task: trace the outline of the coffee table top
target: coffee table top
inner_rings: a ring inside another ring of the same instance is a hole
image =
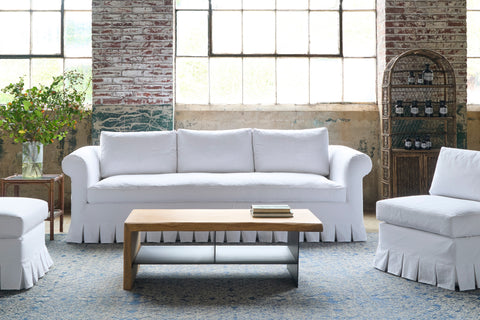
[[[308,209],[292,209],[293,217],[287,218],[256,218],[252,217],[249,209],[134,209],[125,221],[125,228],[131,231],[241,231],[323,231],[323,226],[320,220]]]

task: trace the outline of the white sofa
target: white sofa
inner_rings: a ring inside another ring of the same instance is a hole
[[[366,241],[366,234],[363,222],[363,202],[362,179],[372,168],[371,159],[366,155],[349,147],[328,145],[328,129],[317,128],[301,130],[273,130],[245,129],[210,131],[187,130],[147,132],[101,132],[100,146],[86,146],[78,149],[64,158],[62,165],[63,170],[71,179],[71,224],[66,241],[73,242],[104,243],[123,242],[123,223],[132,209],[145,208],[248,208],[254,203],[287,203],[293,208],[308,208],[324,222],[323,233],[304,233],[305,241]],[[240,231],[217,232],[217,241],[238,242],[267,241],[286,241],[286,232],[246,232]],[[170,232],[147,233],[143,240],[154,242],[164,241],[203,242],[213,239],[209,232]]]

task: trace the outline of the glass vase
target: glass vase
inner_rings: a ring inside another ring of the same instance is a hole
[[[23,178],[33,179],[42,177],[43,167],[43,144],[35,141],[28,142],[24,142],[22,145],[22,174]]]

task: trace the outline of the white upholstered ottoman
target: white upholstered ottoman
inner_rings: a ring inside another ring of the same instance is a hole
[[[429,195],[402,197],[377,201],[377,220],[383,221],[379,228],[379,240],[374,262],[376,268],[411,280],[429,284],[452,290],[458,285],[459,290],[472,290],[480,287],[480,152],[442,147],[437,164]]]
[[[45,228],[44,221],[48,215],[48,205],[46,201],[36,199],[16,197],[0,197],[0,289],[5,290],[11,290],[26,289],[32,287],[49,269],[54,264],[45,245]]]

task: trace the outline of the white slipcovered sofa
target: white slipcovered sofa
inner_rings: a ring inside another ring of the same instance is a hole
[[[366,234],[363,222],[363,202],[362,179],[372,168],[371,160],[367,155],[345,146],[329,146],[327,128],[300,130],[272,130],[246,129],[207,131],[187,130],[148,132],[101,132],[100,146],[86,146],[78,149],[64,158],[62,165],[63,170],[71,179],[71,224],[66,241],[73,242],[104,243],[123,242],[123,224],[132,209],[147,208],[248,208],[254,203],[287,203],[293,208],[308,208],[324,222],[323,233],[304,233],[306,241],[366,241]],[[216,239],[221,242],[286,241],[286,232],[239,231],[217,232]],[[147,233],[143,240],[154,242],[165,241],[199,242],[212,241],[211,232],[170,232]]]

